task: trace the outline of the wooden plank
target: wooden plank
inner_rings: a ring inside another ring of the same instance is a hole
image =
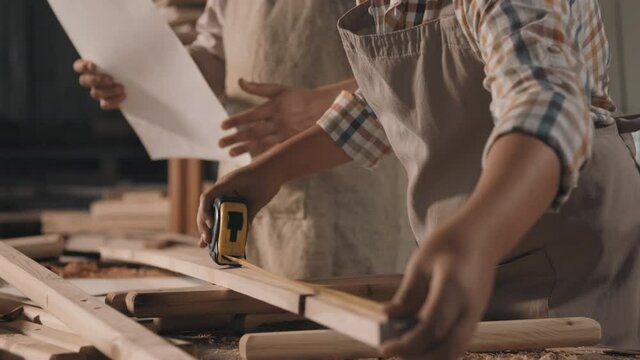
[[[469,352],[492,352],[526,350],[543,350],[549,348],[597,345],[601,336],[599,324],[593,320],[585,318],[565,318],[563,319],[551,319],[484,322],[480,323],[468,347]],[[379,356],[377,350],[340,333],[330,330],[312,330],[310,331],[301,331],[247,334],[240,339],[240,354],[244,360],[270,360],[344,358],[374,358]]]
[[[117,200],[99,200],[91,203],[90,210],[91,216],[95,219],[109,220],[128,219],[137,219],[146,220],[153,219],[162,221],[168,219],[170,205],[168,199],[161,199],[153,201],[138,201],[140,202]]]
[[[69,351],[60,347],[32,338],[23,335],[0,330],[0,348],[23,358],[33,360],[70,360],[81,359],[80,355]]]
[[[53,273],[8,245],[0,243],[0,277],[6,280],[40,306],[61,320],[75,332],[87,337],[98,349],[108,356],[115,359],[160,359],[164,358],[183,359],[192,358],[134,321],[121,314]]]
[[[135,262],[158,267],[187,275],[219,285],[278,307],[293,313],[298,314],[351,336],[372,346],[377,346],[392,334],[391,329],[397,329],[398,325],[391,321],[383,311],[381,304],[354,296],[335,291],[322,290],[319,286],[284,279],[258,268],[236,267],[222,267],[213,263],[206,250],[183,246],[176,246],[159,250],[107,247],[101,249],[101,256],[106,259]]]
[[[232,323],[233,315],[199,315],[195,316],[182,316],[158,318],[153,318],[153,330],[158,333],[163,334],[184,331],[201,331],[227,327]]]
[[[301,293],[300,287],[282,285],[277,281],[251,269],[237,267],[231,268],[218,266],[211,260],[206,250],[187,246],[181,246],[177,245],[166,249],[136,249],[122,245],[117,247],[112,246],[100,248],[101,258],[138,263],[159,267],[209,282],[258,299],[285,310],[295,313],[299,312],[301,296],[311,295],[315,292],[310,289]]]
[[[35,236],[18,238],[6,239],[1,240],[3,243],[11,246],[32,259],[37,259],[56,258],[63,254],[64,248],[64,239],[62,235],[58,234],[51,234],[49,235]]]
[[[23,305],[23,316],[32,322],[39,324],[62,331],[67,332],[73,332],[70,328],[61,321],[58,318],[44,310],[38,307],[29,305]]]
[[[10,332],[18,333],[37,340],[51,344],[74,353],[79,353],[90,356],[98,354],[98,350],[88,341],[75,334],[63,331],[27,321],[21,320],[16,320],[11,322],[0,323],[0,329]]]
[[[170,159],[168,169],[168,184],[170,203],[170,222],[169,231],[176,233],[191,234],[197,234],[196,219],[199,197],[202,191],[202,162],[194,159]]]
[[[219,286],[210,285],[206,286],[172,289],[131,291],[126,294],[112,294],[107,297],[107,303],[112,306],[117,306],[121,312],[138,317],[167,317],[184,315],[209,314],[258,314],[283,312],[278,308],[267,304],[263,302]],[[351,277],[312,280],[308,282],[364,297],[377,300],[388,300],[392,297],[400,282],[401,275],[375,275],[371,276]],[[126,310],[121,306],[126,297]]]
[[[128,314],[138,317],[164,317],[198,315],[252,314],[263,313],[276,313],[284,311],[279,308],[228,289],[213,285],[209,287],[201,287],[178,290],[152,291],[133,291],[128,293],[125,300]]]

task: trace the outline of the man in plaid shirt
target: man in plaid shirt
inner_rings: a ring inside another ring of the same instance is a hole
[[[640,246],[640,175],[633,160],[634,150],[625,129],[616,127],[615,106],[608,94],[609,51],[597,0],[372,0],[348,12],[337,24],[360,90],[342,93],[316,126],[272,149],[248,166],[223,179],[203,195],[198,223],[205,241],[209,241],[210,201],[222,194],[239,194],[248,200],[252,216],[268,203],[282,183],[355,160],[370,168],[387,152],[394,151],[405,167],[409,178],[408,201],[412,229],[420,246],[409,265],[400,288],[386,309],[388,316],[416,316],[415,327],[382,345],[381,354],[417,358],[454,358],[462,354],[481,318],[586,316],[596,318],[603,327],[603,344],[631,348],[640,347],[640,264],[635,257]]]

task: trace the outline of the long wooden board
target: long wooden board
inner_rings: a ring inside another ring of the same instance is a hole
[[[262,301],[293,313],[298,314],[372,346],[378,346],[387,338],[393,335],[392,329],[396,328],[394,322],[390,320],[382,310],[381,304],[337,291],[321,290],[319,286],[280,278],[263,270],[249,267],[222,267],[214,264],[205,250],[187,246],[179,245],[164,249],[138,249],[123,247],[106,247],[100,249],[101,256],[106,259],[134,262],[158,267],[187,275],[216,284]]]
[[[61,320],[76,333],[81,334],[107,356],[116,359],[193,359],[188,355],[181,351],[139,324],[106,305],[53,273],[8,245],[0,243],[0,277],[11,284],[40,306]]]
[[[202,314],[212,315],[217,314],[253,314],[278,313],[284,311],[278,308],[234,291],[216,285],[205,285],[196,287],[131,291],[125,294],[113,293],[108,295],[106,301],[109,305],[126,314],[142,318],[149,317],[163,317],[182,316]],[[319,285],[375,300],[390,300],[401,280],[401,275],[375,275],[373,276],[366,276],[308,280],[311,284]]]
[[[88,341],[75,334],[62,331],[42,325],[22,320],[16,320],[11,322],[0,323],[0,329],[10,332],[19,333],[28,337],[51,344],[74,353],[81,353],[86,356],[99,355],[94,346]]]
[[[80,360],[81,356],[78,354],[65,349],[40,340],[28,337],[23,335],[0,330],[0,349],[17,356],[17,358],[25,359],[52,360]]]
[[[467,350],[471,352],[492,352],[526,350],[541,350],[552,348],[596,345],[600,342],[601,330],[599,325],[595,320],[584,318],[560,318],[556,319],[525,320],[484,322],[479,324]],[[243,359],[250,360],[295,360],[337,358],[374,358],[379,356],[376,349],[331,330],[313,330],[309,331],[301,331],[247,334],[240,339],[240,353]]]

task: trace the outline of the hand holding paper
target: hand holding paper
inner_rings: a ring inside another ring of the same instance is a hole
[[[76,48],[83,58],[90,59],[97,65],[99,70],[112,76],[115,81],[125,86],[127,99],[121,106],[122,112],[140,138],[152,159],[179,158],[197,158],[207,160],[230,160],[241,165],[249,162],[249,157],[232,158],[216,145],[223,135],[220,124],[228,115],[211,90],[195,64],[187,52],[149,0],[49,0],[50,5]]]

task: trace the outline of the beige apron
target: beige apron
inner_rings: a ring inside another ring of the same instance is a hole
[[[373,173],[354,164],[348,165],[312,178],[293,182],[284,186],[271,203],[259,213],[251,228],[251,237],[248,243],[248,256],[251,261],[273,272],[290,277],[301,278],[397,272],[399,238],[412,244],[403,198],[406,190],[405,176],[397,159],[388,158]],[[276,1],[234,0],[227,3],[224,15],[223,31],[227,74],[226,79],[226,93],[239,111],[265,100],[247,95],[236,85],[240,76],[251,81],[276,83],[294,86],[313,87],[346,79],[352,76],[335,25],[339,17],[352,7],[354,0],[280,0]],[[229,172],[228,166],[223,166],[222,173]]]
[[[489,108],[491,96],[483,87],[483,64],[471,49],[451,9],[443,10],[441,19],[412,28],[381,35],[374,34],[372,17],[367,13],[367,5],[361,5],[347,14],[338,22],[343,44],[363,94],[379,118],[396,154],[405,167],[409,179],[408,192],[409,217],[416,237],[420,241],[462,204],[475,185],[481,172],[482,151],[493,125]],[[640,243],[640,175],[634,164],[632,148],[627,146],[615,125],[596,130],[592,159],[583,171],[579,185],[568,202],[558,214],[546,214],[503,264],[499,266],[495,289],[487,318],[505,318],[567,316],[586,316],[595,318],[603,325],[604,344],[633,348],[640,348],[640,265],[637,259]]]

